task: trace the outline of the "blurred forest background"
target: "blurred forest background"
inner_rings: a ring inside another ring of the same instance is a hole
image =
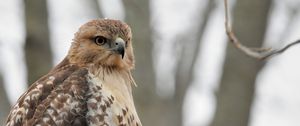
[[[72,40],[73,35],[80,26],[91,19],[108,17],[125,21],[131,26],[133,33],[133,44],[136,57],[136,67],[134,74],[138,87],[133,89],[136,107],[144,126],[263,126],[300,126],[300,120],[300,64],[300,46],[295,46],[283,54],[266,61],[260,61],[246,56],[235,48],[232,44],[227,44],[224,26],[224,13],[223,0],[62,0],[1,0],[0,5],[0,110],[0,122],[4,121],[12,105],[31,83],[46,73],[65,56]],[[253,47],[269,47],[278,48],[300,38],[300,0],[229,0],[234,31],[244,44]]]

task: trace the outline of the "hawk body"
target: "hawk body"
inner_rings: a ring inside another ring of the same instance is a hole
[[[36,125],[39,126],[53,125],[62,126],[74,125],[83,126],[87,125],[92,126],[141,126],[141,123],[136,112],[132,96],[131,86],[135,84],[130,72],[134,66],[134,58],[131,43],[131,34],[129,26],[119,21],[115,20],[103,19],[105,20],[93,20],[82,26],[76,34],[69,52],[66,58],[46,75],[35,82],[19,99],[17,103],[12,109],[8,117],[6,124],[8,126],[19,126],[23,125],[28,126]]]

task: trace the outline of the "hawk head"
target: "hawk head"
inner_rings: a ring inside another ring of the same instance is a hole
[[[132,36],[130,28],[128,25],[118,20],[104,19],[99,19],[97,20],[93,20],[81,26],[78,31],[75,35],[72,45],[69,51],[68,57],[70,62],[73,63],[83,65],[90,65],[88,64],[97,65],[111,67],[122,69],[126,69],[131,70],[134,66],[134,58],[131,39],[132,39]]]

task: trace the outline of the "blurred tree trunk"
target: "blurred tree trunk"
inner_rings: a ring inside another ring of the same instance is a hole
[[[26,0],[24,1],[25,5],[25,9],[26,27],[26,40],[25,47],[26,59],[28,75],[28,82],[29,86],[31,84],[40,77],[48,72],[52,65],[52,57],[49,36],[48,20],[47,5],[47,1],[45,0]]]
[[[104,18],[103,14],[101,10],[100,5],[101,2],[98,0],[88,0],[83,2],[86,2],[91,9],[91,11],[93,11],[95,13],[97,17],[95,18]]]
[[[190,29],[189,32],[183,35],[177,39],[177,42],[181,44],[182,49],[181,52],[177,66],[177,69],[175,75],[175,95],[172,103],[174,107],[173,109],[175,118],[172,120],[176,123],[173,124],[180,126],[183,125],[182,116],[182,111],[184,98],[187,90],[194,78],[194,74],[193,76],[196,61],[200,51],[200,42],[204,33],[204,31],[206,27],[210,16],[212,11],[215,7],[215,0],[208,0],[208,3],[203,13],[199,13],[198,18],[196,15],[197,22],[194,22],[195,27],[191,27],[194,29]]]
[[[4,88],[4,85],[3,80],[1,74],[0,75],[0,102],[1,100],[0,105],[0,124],[3,124],[4,123],[6,119],[10,109],[10,105],[8,99],[7,94]]]
[[[124,3],[126,17],[125,18],[126,22],[130,25],[133,35],[133,46],[135,54],[136,66],[134,72],[134,77],[139,88],[134,89],[134,97],[138,113],[143,124],[144,125],[159,125],[158,121],[160,117],[156,116],[159,111],[155,110],[155,104],[159,104],[157,96],[155,92],[155,76],[153,64],[153,58],[152,54],[153,44],[151,37],[152,37],[152,31],[150,27],[150,19],[149,0],[123,0],[123,5]]]
[[[138,86],[134,93],[135,101],[142,123],[146,126],[182,126],[182,104],[184,97],[187,88],[191,82],[194,65],[199,49],[200,40],[204,31],[209,15],[214,6],[214,1],[210,1],[205,12],[203,17],[198,16],[199,20],[204,19],[199,25],[200,21],[194,22],[197,29],[191,29],[189,33],[180,35],[178,38],[178,42],[181,43],[184,41],[189,42],[182,45],[183,48],[181,58],[180,56],[178,68],[175,74],[176,78],[176,88],[175,95],[173,99],[161,99],[155,92],[155,80],[152,55],[152,50],[153,44],[151,39],[152,33],[151,35],[152,30],[150,26],[150,18],[149,1],[145,0],[142,1],[138,0],[123,0],[126,12],[126,22],[131,26],[133,34],[133,43],[134,49],[136,56],[136,68],[134,72],[135,78],[137,82]],[[192,50],[192,55],[187,56],[187,54]]]
[[[224,66],[223,73],[219,90],[216,95],[217,97],[217,106],[215,115],[211,126],[247,126],[249,122],[250,111],[253,99],[254,98],[255,84],[257,74],[263,66],[262,62],[252,58],[246,56],[235,48],[232,44],[228,44],[226,57]],[[260,47],[263,43],[268,15],[271,4],[271,0],[238,0],[234,9],[233,14],[233,30],[243,43],[249,46]]]

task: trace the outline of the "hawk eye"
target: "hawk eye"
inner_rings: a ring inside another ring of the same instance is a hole
[[[97,38],[96,36],[94,40],[95,44],[96,44],[100,46],[106,43],[107,41],[107,40],[105,37],[101,36],[97,36]]]

